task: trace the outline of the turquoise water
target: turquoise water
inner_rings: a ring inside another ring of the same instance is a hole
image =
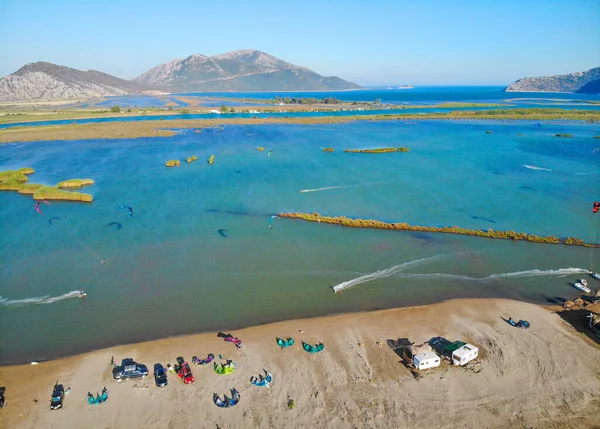
[[[461,121],[429,121],[288,125],[228,126],[196,133],[187,129],[172,137],[125,140],[96,140],[11,144],[0,147],[0,165],[3,170],[28,166],[37,169],[30,182],[48,184],[74,177],[92,177],[97,183],[85,190],[95,195],[93,204],[53,202],[37,214],[32,198],[8,192],[0,193],[0,326],[0,359],[1,363],[37,361],[110,345],[214,329],[228,329],[282,319],[435,302],[448,298],[481,296],[508,297],[544,303],[577,295],[571,285],[593,262],[599,270],[600,252],[595,250],[434,234],[355,229],[276,218],[268,229],[268,217],[279,212],[297,211],[405,222],[422,225],[452,225],[473,228],[523,231],[541,235],[574,236],[592,242],[599,217],[592,214],[592,201],[600,200],[600,161],[597,124],[553,123],[537,128],[535,122]],[[375,155],[344,153],[342,149],[409,146],[412,152]],[[165,160],[193,155],[200,159],[172,170],[164,167]],[[122,204],[135,208],[132,219],[115,209]],[[342,295],[331,293],[335,285],[350,286]],[[554,133],[573,133],[573,139],[553,138]],[[89,293],[86,299],[73,298],[80,288]],[[205,163],[210,154],[216,154],[214,166]],[[337,148],[335,153],[322,153],[324,146]]]

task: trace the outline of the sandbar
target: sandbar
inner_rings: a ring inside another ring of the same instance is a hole
[[[143,343],[117,346],[67,358],[31,365],[0,367],[0,385],[6,386],[7,407],[0,411],[0,426],[8,428],[62,427],[169,428],[306,428],[310,427],[365,428],[433,427],[438,428],[529,428],[594,427],[600,424],[600,347],[591,337],[578,332],[553,310],[528,303],[495,299],[451,300],[434,305],[286,321],[231,331],[244,342],[240,351],[212,333],[176,337]],[[426,370],[418,381],[400,362],[400,358],[387,344],[387,340],[405,337],[418,344],[436,336],[466,341],[480,347],[481,363],[470,370],[445,364],[438,368]],[[238,366],[232,375],[216,375],[211,365],[191,367],[197,381],[187,386],[175,375],[170,375],[168,387],[157,388],[151,376],[137,381],[111,382],[110,360],[131,357],[151,368],[155,362],[175,364],[176,356],[204,358],[209,353],[232,359]],[[61,410],[49,411],[50,394],[56,380],[71,388]],[[217,408],[212,401],[213,392],[222,396],[234,387],[242,394],[238,406],[227,409]],[[273,376],[271,388],[251,386],[249,378],[260,373],[266,368]],[[109,401],[100,405],[88,405],[85,394],[100,392],[105,385],[109,392]],[[316,354],[306,353],[300,345],[302,340],[313,343],[324,342],[325,350]],[[527,330],[512,327],[501,318],[528,319],[533,325]],[[295,337],[296,345],[282,351],[276,343],[275,337]],[[295,408],[288,409],[289,399],[294,399]]]

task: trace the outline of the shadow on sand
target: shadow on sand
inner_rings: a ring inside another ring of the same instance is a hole
[[[600,339],[597,335],[589,326],[589,319],[590,311],[586,309],[573,309],[575,310],[557,312],[559,317],[570,325],[579,332],[585,335],[600,345]]]

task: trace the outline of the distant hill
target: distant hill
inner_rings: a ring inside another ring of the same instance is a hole
[[[587,71],[553,76],[524,78],[517,81],[505,88],[505,92],[578,92],[591,82],[600,79],[600,66]]]
[[[324,77],[307,68],[294,65],[260,51],[254,50],[240,50],[210,57],[199,54],[194,54],[184,59],[178,59],[159,65],[133,80],[171,92],[216,91],[259,91],[282,90],[333,90],[360,89],[360,86],[337,77]]]
[[[26,65],[12,74],[0,79],[0,101],[72,99],[102,96],[112,96],[132,94],[139,94],[146,90],[151,90],[152,88],[142,83],[125,80],[94,70],[83,71],[46,62],[34,62]]]
[[[600,79],[596,79],[587,83],[578,90],[577,93],[587,94],[591,94],[600,95]]]

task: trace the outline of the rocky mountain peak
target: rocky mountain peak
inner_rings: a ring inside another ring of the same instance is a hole
[[[577,72],[559,75],[540,77],[531,77],[520,79],[508,86],[505,90],[507,92],[577,92],[586,87],[587,83],[600,79],[600,66],[583,72]]]
[[[361,87],[336,77],[324,77],[304,67],[299,67],[261,51],[250,49],[242,49],[209,57],[199,54],[194,54],[175,64],[172,62],[159,65],[140,76],[134,81],[141,82],[171,91],[246,91],[269,90],[316,90],[339,89],[356,89]]]
[[[84,71],[41,61],[27,64],[13,74],[0,79],[0,101],[39,100],[72,99],[133,94],[138,94],[143,91],[153,89],[146,84],[124,80],[95,70]]]

